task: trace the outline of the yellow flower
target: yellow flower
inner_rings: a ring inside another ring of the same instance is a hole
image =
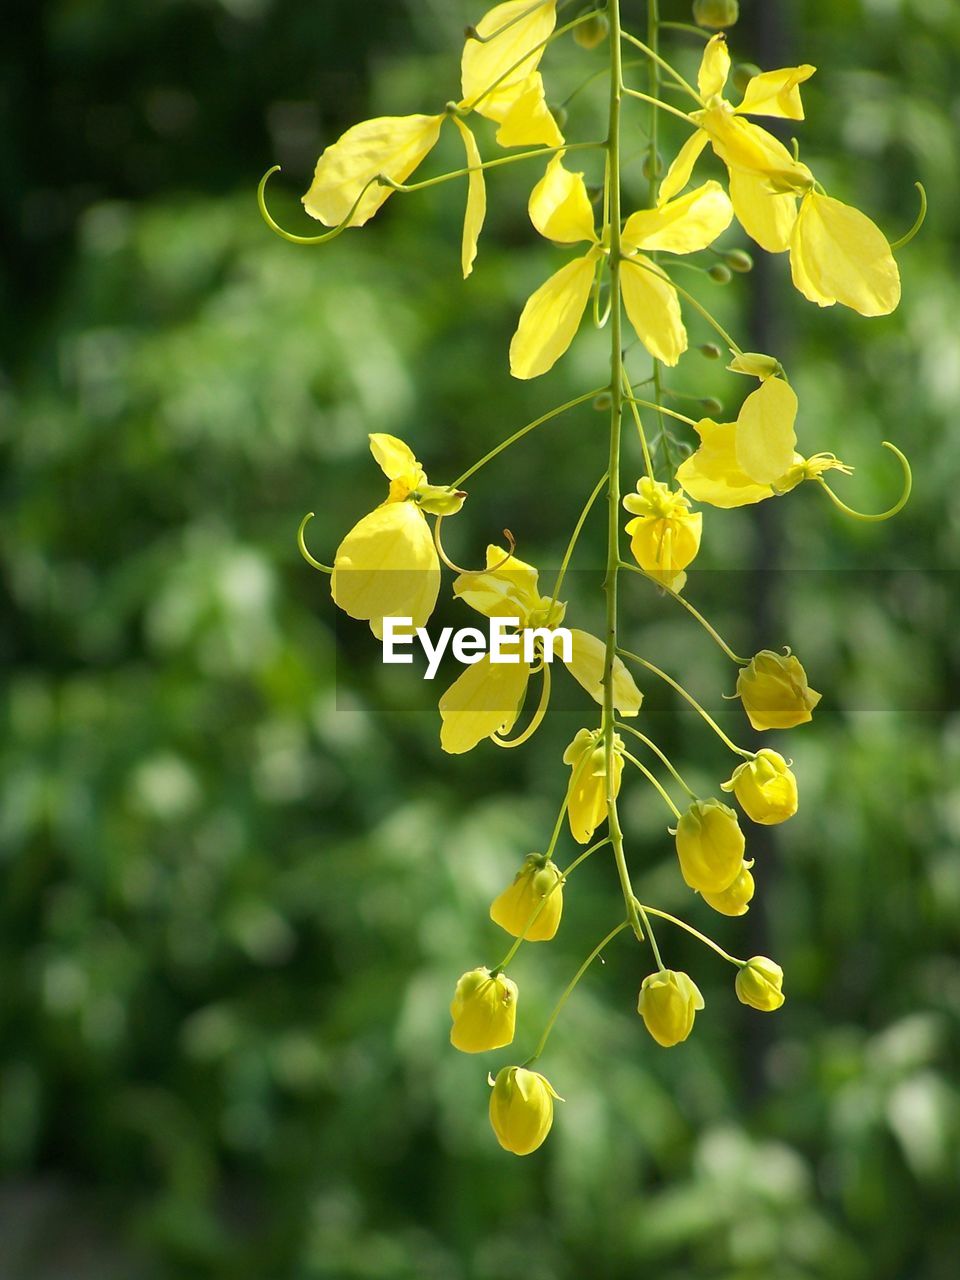
[[[755,656],[747,666],[741,669],[737,682],[737,694],[741,699],[751,724],[755,730],[782,729],[789,728],[811,721],[813,711],[821,699],[821,694],[810,688],[804,668],[794,654],[783,655],[764,649]]]
[[[466,494],[449,488],[429,485],[424,471],[408,446],[396,437],[380,433],[369,435],[371,452],[390,482],[389,496],[379,507],[359,521],[343,540],[336,553],[330,589],[335,603],[353,618],[368,621],[376,637],[382,638],[384,617],[411,617],[413,627],[423,626],[433,612],[440,586],[440,567],[437,551],[424,513],[448,515],[460,509]]]
[[[595,830],[607,819],[607,791],[606,754],[600,731],[581,729],[564,752],[563,760],[572,770],[567,793],[567,814],[572,835],[579,844],[588,844]],[[623,768],[623,743],[619,735],[614,735],[614,760],[613,797],[619,794]]]
[[[642,981],[638,1002],[638,1009],[651,1036],[663,1047],[671,1047],[687,1039],[693,1028],[696,1012],[704,1008],[703,997],[693,980],[686,973],[667,970],[650,975]]]
[[[710,907],[726,916],[737,917],[746,913],[755,891],[755,884],[750,868],[753,864],[744,863],[737,877],[729,887],[719,893],[704,892],[700,894]]]
[[[544,176],[532,192],[529,203],[530,220],[541,235],[557,244],[589,243],[589,252],[560,269],[532,294],[524,308],[510,348],[511,371],[516,378],[527,379],[546,373],[567,350],[578,330],[592,291],[598,263],[608,251],[597,236],[594,214],[582,173],[572,173],[563,166],[563,152],[551,158]],[[729,200],[717,182],[708,182],[685,197],[654,210],[641,211],[628,218],[621,236],[622,251],[621,278],[624,306],[640,340],[654,357],[674,366],[687,348],[687,336],[681,315],[678,295],[664,271],[640,250],[687,254],[707,247],[729,226],[733,213]]]
[[[802,199],[790,239],[790,262],[794,285],[809,300],[824,308],[840,302],[867,317],[890,314],[898,306],[901,295],[900,274],[888,241],[876,225],[863,212],[812,189]]]
[[[508,1066],[501,1069],[494,1082],[489,1107],[490,1122],[500,1145],[509,1152],[521,1156],[530,1154],[542,1145],[552,1126],[554,1110],[554,1099],[564,1101],[543,1075],[518,1066]]]
[[[442,749],[452,754],[465,753],[491,734],[510,732],[522,709],[533,667],[523,661],[518,644],[516,663],[491,662],[489,655],[465,669],[440,699]],[[567,605],[540,594],[538,570],[493,544],[486,549],[487,571],[460,575],[454,583],[454,594],[485,616],[518,619],[519,631],[558,628],[563,621]],[[595,701],[603,704],[602,680],[606,647],[594,635],[571,628],[570,660],[564,665]],[[614,664],[614,702],[619,715],[636,716],[643,699],[624,663],[617,657]],[[562,659],[566,657],[561,644],[553,652]]]
[[[516,984],[502,973],[494,977],[487,968],[481,967],[465,973],[458,980],[450,1010],[453,1021],[450,1038],[453,1046],[464,1052],[475,1053],[500,1048],[511,1043],[514,1038],[518,992]]]
[[[750,959],[744,967],[739,970],[735,984],[736,993],[740,1002],[760,1011],[775,1011],[783,1005],[785,998],[782,992],[783,970],[778,964],[766,957],[758,956]]]
[[[638,480],[636,493],[623,498],[623,506],[636,517],[625,525],[625,530],[631,538],[631,550],[639,566],[653,578],[675,591],[681,591],[686,581],[685,569],[697,555],[700,545],[702,529],[702,514],[691,512],[689,503],[682,493],[671,491],[668,485],[645,476]]]
[[[403,184],[436,146],[444,121],[450,117],[462,138],[468,170],[468,193],[461,252],[463,277],[470,276],[486,211],[486,190],[481,158],[474,135],[460,116],[473,111],[501,123],[496,141],[505,148],[526,145],[562,146],[564,140],[545,102],[542,80],[537,69],[544,50],[536,47],[551,34],[556,24],[555,0],[530,10],[526,0],[514,0],[492,8],[476,26],[477,33],[494,37],[485,42],[466,40],[461,67],[464,101],[440,114],[376,118],[354,125],[320,155],[311,185],[302,202],[307,213],[328,226],[363,226],[393,193],[390,183]],[[382,176],[387,184],[376,182]]]
[[[551,940],[555,935],[560,923],[563,905],[563,880],[561,872],[554,862],[538,854],[529,854],[510,886],[495,899],[490,909],[490,918],[513,937],[525,936],[527,941]],[[531,925],[531,917],[539,907],[539,912]]]
[[[774,750],[764,748],[758,752],[756,758],[738,766],[728,782],[721,784],[724,791],[733,792],[744,811],[753,821],[763,825],[779,824],[793,816],[798,810],[798,790],[795,776],[782,756]]]
[[[702,893],[719,894],[728,888],[738,876],[742,867],[745,842],[735,811],[718,800],[711,799],[706,801],[694,801],[680,819],[676,831],[676,846],[683,878],[689,887]]]

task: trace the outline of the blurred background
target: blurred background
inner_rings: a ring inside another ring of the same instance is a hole
[[[442,483],[539,412],[604,380],[605,337],[583,333],[569,361],[533,385],[510,380],[505,349],[525,296],[567,257],[532,237],[524,200],[540,166],[515,165],[490,176],[491,211],[474,278],[458,277],[462,182],[390,202],[370,226],[316,250],[275,239],[256,214],[255,182],[278,161],[270,202],[282,223],[310,233],[298,202],[319,151],[351,123],[374,114],[434,111],[455,94],[462,27],[482,10],[464,0],[369,0],[361,7],[332,0],[34,0],[16,6],[4,34],[0,427],[3,497],[3,733],[0,739],[0,1278],[15,1280],[617,1280],[655,1267],[659,1280],[943,1280],[956,1274],[960,1172],[960,747],[958,617],[960,327],[956,320],[960,8],[950,0],[747,0],[731,40],[738,60],[820,66],[804,94],[803,153],[833,195],[862,207],[895,239],[913,222],[919,178],[932,202],[924,233],[899,255],[906,289],[900,311],[878,322],[804,303],[779,258],[725,287],[682,277],[750,347],[782,353],[802,402],[801,449],[833,449],[858,470],[835,485],[852,504],[879,511],[897,494],[897,465],[878,442],[896,440],[915,464],[915,498],[894,523],[845,520],[812,485],[755,511],[706,512],[704,548],[688,590],[740,652],[792,643],[824,698],[813,724],[777,741],[801,777],[801,814],[775,835],[751,828],[759,895],[743,920],[722,920],[683,890],[658,797],[636,780],[624,792],[628,848],[641,896],[685,915],[737,954],[770,953],[785,966],[788,1003],[772,1017],[739,1006],[727,965],[666,924],[658,932],[669,965],[693,973],[708,1005],[687,1045],[659,1051],[633,1011],[649,956],[619,939],[570,1000],[541,1063],[566,1100],[543,1151],[522,1162],[499,1150],[488,1127],[485,1071],[529,1053],[564,982],[622,910],[613,866],[600,853],[572,880],[559,939],[521,950],[514,971],[523,993],[516,1050],[472,1060],[449,1048],[447,1007],[456,976],[506,949],[487,908],[530,849],[543,848],[566,784],[562,748],[594,713],[566,687],[556,713],[523,751],[444,757],[418,681],[384,669],[369,630],[336,619],[326,580],[301,561],[294,540],[301,514],[316,509],[308,540],[322,560],[385,487],[366,449],[369,430],[401,434]],[[477,477],[463,515],[449,525],[451,553],[470,563],[508,525],[524,558],[552,568],[605,458],[607,421],[588,407],[543,429]],[[739,741],[751,744],[725,657],[680,609],[631,577],[629,644],[683,679]],[[646,727],[706,795],[730,772],[724,746],[663,687],[644,679]],[[568,587],[586,626],[598,618],[603,514],[588,524]],[[671,385],[736,407],[747,384],[692,353]],[[561,102],[604,61],[565,42],[544,63],[552,102]],[[569,139],[602,136],[602,82],[570,102]],[[644,202],[645,112],[629,112],[626,180],[636,204]],[[692,73],[700,42],[675,32],[664,43]],[[462,164],[456,138],[446,138],[425,173]],[[686,0],[661,0],[664,18],[689,21]],[[624,0],[626,22],[642,31],[643,3]],[[692,345],[713,335],[690,313]],[[631,428],[626,466],[641,467]]]

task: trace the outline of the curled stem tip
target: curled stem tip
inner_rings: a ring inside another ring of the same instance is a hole
[[[540,702],[529,725],[517,737],[510,739],[503,738],[497,732],[491,735],[493,742],[501,748],[508,749],[519,747],[529,740],[539,727],[545,716],[549,705],[551,690],[551,675],[549,663],[544,663],[542,667],[542,682]]]
[[[300,552],[305,561],[317,570],[329,575],[333,574],[333,568],[320,562],[312,556],[305,544],[304,533],[306,526],[314,516],[315,512],[310,512],[304,516],[299,526],[297,540]]]
[[[924,185],[918,181],[914,184],[919,194],[920,200],[920,208],[916,219],[913,225],[905,235],[890,244],[891,250],[897,250],[904,247],[912,241],[921,229],[926,219],[928,208],[928,200]]]
[[[371,178],[363,187],[345,218],[340,224],[328,231],[315,236],[304,236],[287,231],[277,223],[267,208],[265,198],[265,190],[270,177],[281,170],[281,165],[274,165],[265,172],[258,185],[257,196],[258,207],[265,224],[279,237],[293,244],[306,245],[322,244],[337,238],[352,222],[353,217],[367,191],[374,184],[381,184],[381,174]]]
[[[867,522],[882,522],[894,517],[902,510],[910,498],[913,483],[912,472],[908,459],[900,449],[890,442],[884,441],[882,446],[894,453],[900,463],[903,473],[903,487],[900,497],[896,503],[888,509],[879,513],[862,513],[850,507],[838,497],[822,477],[817,477],[817,481],[836,507],[849,516]]]
[[[444,516],[438,516],[435,521],[434,532],[434,542],[439,557],[444,564],[453,571],[461,575],[473,576],[496,571],[504,566],[514,554],[516,547],[516,541],[510,529],[503,529],[503,535],[508,544],[508,549],[501,560],[492,565],[477,569],[466,569],[459,566],[448,557],[442,545],[441,532],[441,527]]]

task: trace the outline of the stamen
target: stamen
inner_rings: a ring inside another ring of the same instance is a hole
[[[434,528],[434,542],[439,557],[444,564],[453,571],[461,575],[474,576],[494,572],[503,567],[512,557],[516,548],[516,541],[510,530],[504,529],[503,534],[509,545],[509,549],[500,561],[493,565],[477,569],[466,569],[459,566],[448,557],[442,545],[441,536],[441,523],[445,517],[437,516]]]
[[[821,476],[815,477],[817,483],[821,486],[835,506],[849,516],[867,522],[882,522],[896,516],[908,502],[912,489],[912,471],[908,460],[901,450],[891,443],[884,440],[883,447],[894,453],[900,463],[903,473],[903,489],[900,497],[896,503],[884,512],[874,514],[858,512],[840,499]]]
[[[297,538],[299,550],[303,558],[314,568],[328,575],[332,575],[334,571],[332,567],[325,565],[314,558],[305,545],[304,534],[305,527],[314,516],[315,512],[311,512],[304,516],[299,526]]]

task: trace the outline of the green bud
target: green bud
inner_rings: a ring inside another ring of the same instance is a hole
[[[732,271],[740,273],[748,273],[753,269],[754,261],[751,255],[742,249],[736,249],[728,251],[724,255],[724,262]]]
[[[708,269],[708,275],[714,282],[724,285],[729,283],[732,278],[732,274],[729,268],[722,263],[717,263]]]
[[[649,149],[644,156],[642,167],[643,176],[648,180],[659,176],[663,171],[664,167],[663,160],[658,151],[655,156]]]
[[[706,415],[712,417],[723,412],[723,403],[715,397],[707,397],[700,401],[701,407]]]
[[[727,28],[735,24],[739,16],[739,0],[694,0],[693,9],[694,20],[699,26],[717,30]]]
[[[704,357],[713,360],[720,359],[723,353],[720,347],[713,343],[705,343],[700,346],[699,350]]]
[[[588,21],[584,22],[574,29],[573,37],[575,42],[581,47],[587,50],[593,50],[609,38],[609,22],[606,14],[596,14]]]
[[[593,408],[599,412],[606,412],[611,409],[612,401],[609,393],[604,392],[593,399]]]
[[[430,514],[441,516],[447,516],[455,514],[460,511],[467,496],[465,492],[456,490],[449,486],[442,486],[425,484],[415,491],[414,497],[421,509]]]
[[[742,95],[745,91],[747,85],[752,78],[761,73],[760,68],[754,64],[750,63],[742,63],[735,66],[732,73],[732,83],[734,88]]]

